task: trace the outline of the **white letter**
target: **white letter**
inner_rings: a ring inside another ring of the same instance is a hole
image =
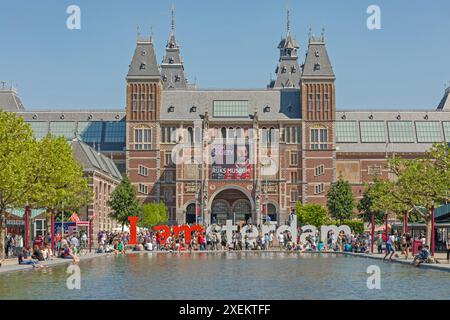
[[[73,30],[75,29],[80,30],[81,28],[81,10],[79,6],[75,5],[71,5],[67,8],[66,13],[71,15],[66,19],[66,25],[69,30]]]
[[[67,268],[66,273],[71,274],[67,280],[66,285],[69,290],[71,290],[75,289],[80,290],[81,286],[81,271],[78,265],[71,265]]]
[[[367,288],[371,290],[376,289],[381,289],[381,272],[379,267],[375,265],[371,265],[367,267],[367,274],[372,274],[367,280]]]
[[[313,236],[316,234],[317,230],[317,229],[315,226],[311,225],[305,225],[301,227],[301,230],[302,232],[300,236],[300,242],[305,243],[308,236]],[[309,229],[309,233],[308,231]]]
[[[376,30],[374,29],[380,30],[381,28],[381,11],[379,6],[377,5],[370,5],[367,9],[367,14],[371,14],[367,19],[367,28],[370,30]]]

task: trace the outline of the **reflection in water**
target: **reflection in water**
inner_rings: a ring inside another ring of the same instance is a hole
[[[35,271],[30,270],[13,273],[0,274],[0,299],[202,299],[206,298],[211,299],[450,299],[450,278],[448,273],[444,272],[419,269],[407,266],[368,259],[326,254],[312,254],[302,255],[287,253],[232,253],[156,254],[137,253],[124,256],[106,256],[81,262],[81,290],[70,290],[66,288],[67,272],[67,265]],[[367,290],[366,281],[369,276],[366,272],[368,265],[377,264],[381,269],[381,290]]]

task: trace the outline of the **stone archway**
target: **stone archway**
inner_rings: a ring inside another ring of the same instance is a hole
[[[254,220],[254,203],[250,193],[245,189],[235,186],[228,186],[219,190],[211,197],[209,206],[211,214],[211,223],[216,223],[220,224],[225,223],[226,220],[232,220],[236,223],[243,221],[247,221],[250,219]]]

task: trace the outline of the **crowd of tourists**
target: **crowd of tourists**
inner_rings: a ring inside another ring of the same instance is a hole
[[[309,233],[306,237],[299,234],[294,240],[291,232],[287,230],[277,235],[274,231],[263,233],[259,226],[249,224],[245,229],[241,225],[233,232],[230,241],[228,241],[226,232],[213,227],[211,232],[205,233],[204,230],[190,232],[190,236],[183,231],[176,233],[172,231],[168,235],[160,231],[142,230],[137,233],[137,244],[129,246],[130,236],[129,232],[120,232],[100,231],[97,235],[97,245],[95,251],[99,253],[124,254],[127,248],[136,251],[159,251],[178,252],[232,250],[277,250],[297,252],[337,252],[370,253],[371,244],[371,234],[363,232],[359,234],[354,232],[346,235],[343,231],[336,233],[330,230],[323,241],[318,233]],[[55,257],[67,259],[71,259],[75,262],[79,261],[79,256],[88,253],[88,235],[83,232],[63,236],[59,233],[55,235],[54,253],[51,246],[51,236],[45,237],[38,235],[32,242],[32,246],[25,248],[23,236],[7,234],[5,241],[6,257],[16,256],[20,264],[27,264],[37,268],[43,267],[40,262],[53,259]],[[374,242],[374,250],[380,254],[385,254],[383,259],[391,259],[401,254],[405,259],[409,258],[414,241],[419,241],[418,253],[414,258],[413,263],[418,264],[431,262],[430,251],[423,233],[414,239],[409,233],[399,233],[395,231],[386,237],[384,232],[377,233]],[[447,260],[449,260],[450,246],[447,251]]]

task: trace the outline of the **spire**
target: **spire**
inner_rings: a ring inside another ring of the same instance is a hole
[[[174,3],[172,3],[171,16],[171,27],[172,33],[174,33],[175,27],[175,7]]]
[[[287,34],[289,37],[290,33],[290,11],[288,7],[287,12]]]
[[[164,89],[183,89],[187,87],[187,81],[184,72],[184,67],[182,59],[180,53],[180,48],[176,39],[175,34],[175,7],[172,2],[171,13],[171,30],[170,34],[169,39],[166,46],[166,52],[161,65],[161,72],[163,83]]]

